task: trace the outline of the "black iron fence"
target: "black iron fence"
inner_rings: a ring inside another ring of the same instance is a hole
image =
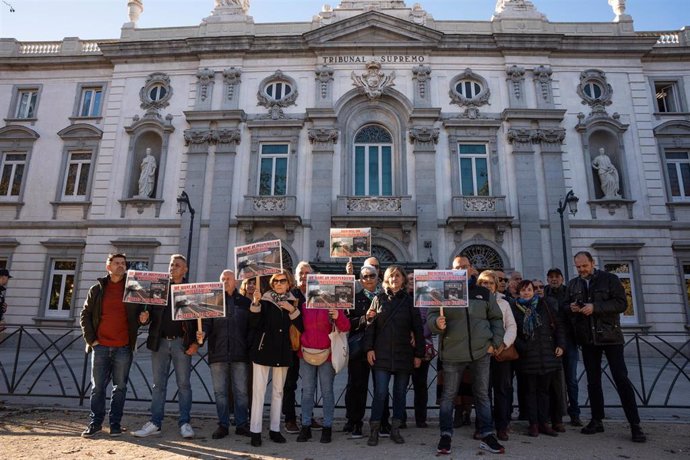
[[[84,343],[79,329],[8,325],[0,337],[0,396],[28,396],[77,399],[81,406],[90,394],[90,356],[84,352]],[[690,408],[690,333],[667,333],[645,334],[636,333],[626,336],[625,353],[630,378],[634,386],[640,407],[655,408]],[[145,347],[145,330],[140,336],[128,386],[128,400],[139,401],[151,401],[151,375],[150,354]],[[192,360],[192,383],[194,403],[213,404],[213,394],[210,374],[206,359],[206,351],[204,347]],[[620,407],[608,366],[604,362],[604,392],[613,396],[605,398],[609,407]],[[336,407],[343,407],[347,375],[345,371],[337,375],[334,386],[336,393]],[[436,360],[430,366],[428,383],[430,390],[430,408],[437,408],[434,388],[436,383]],[[580,384],[581,404],[587,408],[586,377],[581,365],[578,375]],[[168,401],[176,401],[176,385],[169,385]],[[408,403],[412,401],[410,389]]]

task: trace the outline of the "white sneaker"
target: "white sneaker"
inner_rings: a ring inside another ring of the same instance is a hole
[[[180,428],[180,433],[183,438],[193,438],[195,434],[190,424],[188,423],[184,423]]]
[[[143,426],[140,430],[132,432],[132,435],[136,437],[141,437],[141,438],[150,436],[154,435],[158,435],[161,433],[161,429],[153,423],[149,421]]]

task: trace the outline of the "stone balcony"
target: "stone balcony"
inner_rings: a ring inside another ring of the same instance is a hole
[[[276,226],[276,225],[284,227],[287,235],[287,241],[290,242],[294,239],[294,231],[296,227],[302,224],[302,220],[296,211],[296,196],[257,196],[245,195],[242,209],[236,217],[238,223],[247,236],[247,241],[252,241],[254,228],[260,225]]]
[[[366,227],[397,227],[408,228],[416,224],[417,219],[414,204],[410,196],[338,196],[335,205],[335,209],[332,213],[333,224],[337,227],[357,226]]]
[[[503,239],[503,234],[511,224],[514,218],[508,214],[507,209],[505,196],[454,196],[452,199],[451,215],[446,219],[446,224],[454,229],[458,240],[466,227],[493,227],[496,233],[496,241],[500,244]]]

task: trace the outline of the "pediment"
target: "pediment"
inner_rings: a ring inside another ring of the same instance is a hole
[[[656,137],[669,136],[686,136],[690,135],[690,122],[683,120],[671,120],[673,121],[668,121],[654,128],[654,132]]]
[[[358,47],[367,46],[392,48],[403,47],[428,47],[437,44],[443,38],[443,33],[399,18],[393,17],[377,11],[372,11],[337,22],[306,33],[303,36],[307,44],[313,48],[325,47],[327,48],[350,47],[354,46]]]

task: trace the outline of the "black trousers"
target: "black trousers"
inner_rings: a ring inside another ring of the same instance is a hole
[[[362,359],[357,359],[348,361],[348,380],[345,397],[346,413],[346,417],[349,422],[355,424],[361,423],[365,415],[368,392],[368,388],[370,369],[368,362]]]
[[[604,401],[602,385],[602,371],[601,367],[602,357],[605,354],[616,388],[628,422],[632,425],[640,424],[640,420],[633,386],[628,377],[627,369],[624,358],[623,345],[608,345],[604,346],[582,345],[582,351],[583,361],[587,375],[588,391],[593,419],[601,420],[605,417],[604,408]]]
[[[293,421],[297,420],[295,408],[297,383],[299,378],[300,364],[299,358],[297,352],[293,352],[293,357],[292,364],[288,370],[286,380],[284,384],[282,404],[282,412],[285,418],[285,422]]]
[[[505,430],[507,429],[512,411],[512,396],[513,392],[512,379],[512,361],[507,361],[499,362],[492,358],[490,368],[490,383],[493,394],[494,409],[493,413],[495,426],[496,430]]]
[[[556,371],[542,375],[536,374],[522,374],[526,388],[526,394],[527,416],[530,424],[543,424],[547,423],[550,416],[550,390],[551,382]]]
[[[428,392],[428,384],[427,380],[428,376],[428,372],[430,365],[430,361],[423,360],[419,368],[415,368],[411,374],[414,393],[414,400],[415,422],[418,423],[426,422],[427,418]]]

